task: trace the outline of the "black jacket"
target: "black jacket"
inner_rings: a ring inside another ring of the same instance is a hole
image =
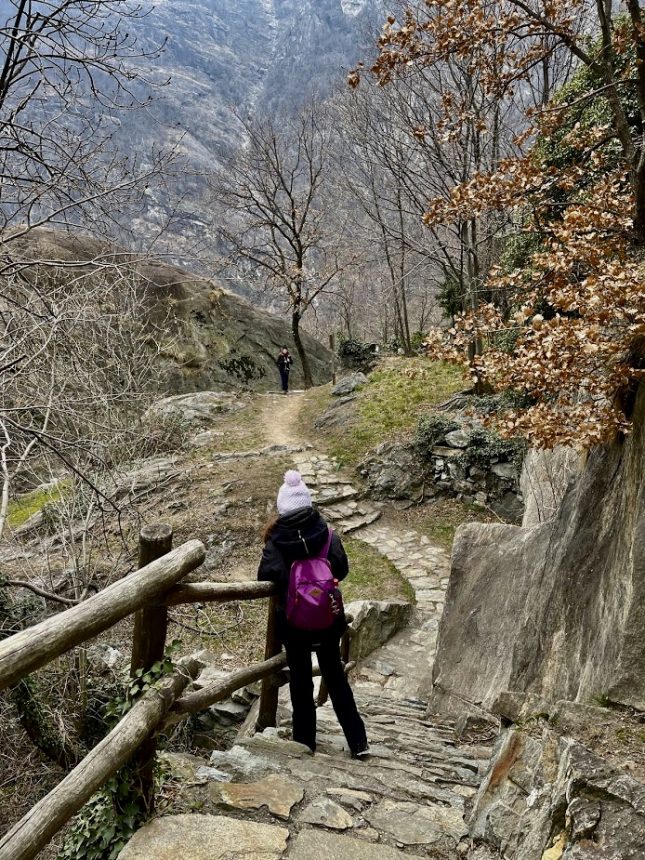
[[[304,508],[279,518],[264,548],[258,571],[258,580],[275,582],[279,586],[278,601],[278,615],[279,631],[283,639],[287,592],[291,566],[294,561],[319,556],[328,538],[328,525],[317,510],[310,508]],[[334,531],[328,557],[334,577],[340,581],[347,576],[349,568],[347,556],[339,536]]]
[[[281,352],[276,361],[278,367],[280,371],[285,371],[289,372],[292,364],[293,364],[293,360],[290,354],[285,355]]]

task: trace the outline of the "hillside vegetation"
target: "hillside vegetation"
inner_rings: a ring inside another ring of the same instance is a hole
[[[355,392],[351,401],[341,408],[342,419],[318,424],[328,408],[337,405],[339,399],[331,394],[332,385],[328,384],[308,393],[306,405],[301,413],[304,433],[318,446],[327,450],[343,464],[354,468],[366,454],[382,442],[399,439],[413,433],[421,417],[432,413],[453,394],[465,388],[468,383],[467,377],[461,369],[447,363],[431,361],[423,357],[409,358],[398,357],[384,360],[369,376],[367,384]]]

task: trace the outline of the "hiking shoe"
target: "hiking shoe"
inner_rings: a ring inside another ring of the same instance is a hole
[[[364,747],[359,750],[352,752],[352,758],[357,759],[364,759],[370,755],[370,750],[369,745],[366,744]]]

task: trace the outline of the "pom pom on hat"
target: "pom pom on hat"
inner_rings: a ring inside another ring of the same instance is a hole
[[[291,487],[295,487],[303,481],[299,472],[294,470],[288,470],[284,475],[284,483]]]
[[[284,482],[279,491],[277,499],[277,505],[278,513],[282,516],[303,508],[312,507],[312,501],[310,493],[299,472],[294,470],[288,470],[284,476]]]

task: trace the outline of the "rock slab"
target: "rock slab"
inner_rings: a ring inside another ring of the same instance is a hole
[[[453,548],[451,574],[442,618],[432,682],[421,692],[434,693],[432,706],[444,711],[452,700],[461,711],[464,699],[489,708],[501,691],[512,690],[534,693],[548,700],[585,701],[604,693],[611,700],[641,710],[645,709],[645,639],[642,628],[645,606],[645,385],[641,385],[635,408],[633,432],[625,441],[591,450],[584,470],[568,486],[554,516],[529,528],[502,525],[468,524],[458,529]]]
[[[327,797],[320,797],[315,800],[304,810],[300,820],[303,823],[315,825],[328,828],[334,830],[346,830],[352,827],[353,823],[352,817],[339,805]]]
[[[317,831],[306,830],[301,832],[295,839],[289,853],[290,860],[349,860],[401,860],[402,855],[413,860],[416,855],[408,854],[404,855],[397,849],[385,845],[373,844],[353,838]]]
[[[455,848],[461,838],[468,834],[461,812],[456,808],[429,804],[422,806],[412,803],[394,801],[385,799],[372,809],[365,813],[365,817],[372,826],[389,834],[402,844],[412,846],[417,845],[429,846],[438,843],[445,843],[447,847]]]
[[[350,660],[357,661],[364,658],[383,645],[396,633],[407,625],[411,617],[413,608],[412,604],[401,600],[380,601],[372,600],[360,600],[351,602],[346,608],[346,612],[353,617],[351,628]]]
[[[119,855],[118,860],[205,860],[279,860],[286,850],[289,833],[285,828],[234,819],[222,816],[200,815],[178,815],[153,819],[135,834]]]
[[[217,804],[231,808],[243,810],[248,809],[259,809],[264,806],[274,815],[285,820],[289,818],[292,807],[303,799],[304,793],[302,786],[285,776],[277,774],[272,774],[257,782],[251,783],[231,783],[211,786],[209,792],[211,799]]]

